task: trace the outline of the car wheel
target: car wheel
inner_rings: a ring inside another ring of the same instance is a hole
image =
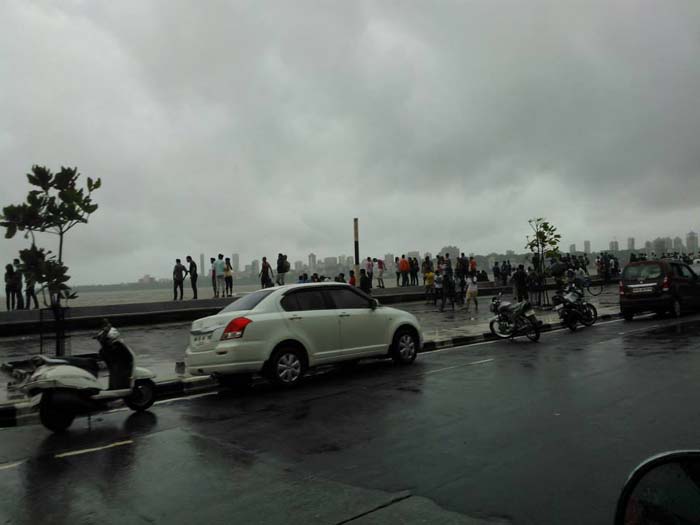
[[[410,364],[414,362],[417,356],[419,342],[417,336],[411,331],[403,329],[396,333],[392,346],[392,358],[396,363],[403,364]]]
[[[622,311],[621,314],[624,320],[628,322],[632,321],[634,317],[634,313],[625,311]]]
[[[677,318],[681,317],[682,313],[683,313],[681,304],[679,299],[678,298],[674,298],[672,305],[671,312],[673,316],[673,317]]]
[[[268,374],[271,381],[277,385],[285,387],[293,387],[298,385],[301,381],[306,369],[305,359],[302,351],[295,348],[286,347],[276,350],[270,360]]]

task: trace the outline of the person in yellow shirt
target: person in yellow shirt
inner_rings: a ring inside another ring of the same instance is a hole
[[[434,272],[429,268],[424,274],[424,278],[426,299],[426,303],[429,303],[432,298],[434,301],[435,287],[434,289],[435,276]]]

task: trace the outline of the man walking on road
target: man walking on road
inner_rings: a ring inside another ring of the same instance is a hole
[[[189,274],[193,293],[193,299],[197,299],[197,279],[198,277],[197,266],[193,259],[188,255],[186,258],[189,268],[187,272]]]
[[[210,269],[210,273],[214,295],[214,297],[218,297],[218,295],[216,283],[216,267],[215,265],[216,259],[212,257],[210,260],[211,265]]]
[[[517,268],[513,275],[512,280],[513,284],[515,288],[515,293],[518,302],[524,301],[528,299],[527,288],[527,275],[524,268],[524,265],[520,264]]]
[[[188,272],[184,265],[182,265],[180,259],[176,259],[176,263],[173,270],[174,296],[173,300],[178,300],[178,289],[179,291],[179,300],[183,300],[183,283],[185,275]]]

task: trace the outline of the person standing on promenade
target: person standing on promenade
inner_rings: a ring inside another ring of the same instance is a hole
[[[267,288],[273,286],[272,278],[274,275],[272,268],[266,257],[263,257],[262,260],[261,270],[259,276],[261,280],[261,284],[262,288]]]
[[[440,299],[443,301],[443,307],[444,305],[444,279],[441,268],[438,268],[435,273],[434,279],[433,294],[432,293],[433,301],[433,305],[436,306],[437,304],[437,300]]]
[[[453,271],[452,262],[449,256],[449,253],[446,253],[444,258],[445,276],[447,278],[451,279],[453,276]]]
[[[518,303],[519,302],[528,300],[527,287],[527,275],[524,268],[524,265],[520,264],[517,268],[513,275],[512,280],[515,290]]]
[[[177,293],[179,289],[179,300],[183,300],[183,285],[185,274],[187,270],[184,265],[182,265],[180,259],[176,259],[176,263],[173,270],[173,289],[174,295],[173,300],[178,300],[178,295]]]
[[[348,284],[352,285],[351,286],[357,286],[355,274],[354,270],[350,270],[349,275],[349,279]]]
[[[474,302],[475,312],[478,312],[478,303],[477,299],[478,293],[478,287],[476,275],[475,273],[471,273],[468,278],[468,282],[466,300],[466,312],[469,312],[470,304],[471,300]]]
[[[499,263],[500,262],[496,261],[492,269],[493,275],[493,279],[494,285],[498,285],[500,281],[500,268]]]
[[[365,269],[360,269],[360,289],[367,294],[371,294],[371,281]]]
[[[410,264],[408,260],[406,259],[405,255],[402,255],[399,264],[399,268],[401,276],[401,287],[405,287],[409,286],[409,280]]]
[[[277,276],[276,281],[275,279],[276,284],[281,286],[285,284],[285,272],[286,274],[285,265],[286,262],[285,257],[282,253],[279,253],[276,264]]]
[[[223,254],[219,253],[216,262],[215,260],[216,282],[217,296],[225,297],[225,268],[226,266]]]
[[[16,309],[17,301],[16,282],[17,282],[14,268],[11,264],[7,264],[5,268],[4,280],[5,284],[6,307],[8,312]]]
[[[365,262],[365,272],[370,282],[370,289],[371,287],[373,278],[374,270],[374,265],[373,261],[371,257],[367,257],[367,259]]]
[[[210,269],[210,273],[212,284],[215,299],[217,296],[218,298],[218,293],[216,283],[216,267],[215,265],[216,259],[212,257],[210,260],[211,265]]]
[[[25,274],[25,295],[26,293],[25,302],[25,309],[29,310],[31,307],[32,299],[34,304],[34,309],[39,309],[38,299],[37,298],[35,288],[35,281],[29,274]]]
[[[233,297],[233,270],[230,259],[228,256],[225,260],[224,279],[225,277],[225,297]]]
[[[426,304],[430,302],[431,298],[433,298],[435,294],[435,290],[434,286],[435,282],[435,275],[432,270],[433,269],[428,268],[426,272],[424,272],[423,276],[424,280],[425,292]]]
[[[185,257],[188,264],[189,268],[187,272],[190,278],[193,295],[193,299],[197,300],[197,281],[198,275],[197,266],[193,259],[189,255]]]
[[[394,267],[396,276],[396,287],[400,287],[400,279],[401,275],[400,270],[400,261],[399,257],[395,257],[394,263]]]
[[[22,274],[20,260],[16,258],[13,262],[15,273],[15,278],[17,282],[17,309],[20,310],[24,309],[24,303],[22,291]]]
[[[380,259],[374,259],[377,269],[377,288],[385,288],[383,276],[385,268],[384,260]]]

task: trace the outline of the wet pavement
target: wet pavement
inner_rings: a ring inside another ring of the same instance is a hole
[[[697,378],[700,371],[700,315],[677,320],[649,317],[632,322],[608,321],[575,333],[560,331],[543,334],[540,343],[498,341],[422,354],[414,365],[402,368],[387,361],[374,361],[312,377],[294,391],[279,391],[264,383],[244,392],[225,391],[159,403],[148,414],[132,414],[123,410],[76,422],[66,435],[52,435],[37,425],[0,430],[0,523],[137,523],[141,522],[330,523],[453,523],[584,524],[611,523],[616,498],[629,472],[646,457],[664,450],[700,447],[700,409],[697,403]]]

